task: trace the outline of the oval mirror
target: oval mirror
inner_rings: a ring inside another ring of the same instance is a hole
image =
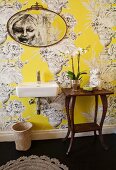
[[[22,44],[30,46],[39,47],[45,47],[53,45],[57,43],[63,39],[66,34],[67,30],[66,22],[65,21],[61,16],[54,12],[50,10],[49,10],[37,5],[36,3],[36,6],[32,6],[32,7],[25,10],[19,12],[12,16],[9,20],[7,24],[7,26],[8,32],[13,39]]]

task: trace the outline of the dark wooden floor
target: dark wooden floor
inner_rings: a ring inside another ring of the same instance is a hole
[[[105,143],[109,146],[109,150],[107,151],[103,150],[102,145],[101,147],[100,143],[98,139],[94,144],[94,138],[92,137],[83,137],[75,138],[74,144],[72,150],[72,151],[69,156],[66,156],[66,151],[68,147],[69,141],[63,142],[62,139],[46,140],[36,141],[32,141],[32,145],[30,149],[27,151],[16,151],[14,142],[0,142],[0,165],[5,164],[7,161],[16,159],[20,157],[21,156],[38,155],[38,156],[43,155],[49,156],[51,158],[57,158],[61,162],[69,167],[69,170],[116,170],[116,134],[112,134],[108,135],[104,135]]]

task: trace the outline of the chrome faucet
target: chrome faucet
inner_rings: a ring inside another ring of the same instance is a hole
[[[37,83],[40,83],[40,71],[37,71]]]

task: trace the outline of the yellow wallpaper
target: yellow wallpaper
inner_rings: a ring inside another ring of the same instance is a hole
[[[103,47],[101,45],[97,34],[94,33],[92,28],[87,29],[85,28],[89,26],[89,20],[87,19],[88,11],[82,4],[81,1],[69,0],[69,4],[67,9],[63,9],[62,13],[69,13],[73,15],[76,19],[77,23],[74,29],[75,33],[82,32],[82,35],[78,37],[75,41],[76,46],[79,47],[85,48],[89,45],[91,46],[90,50],[84,55],[82,57],[89,60],[92,54],[92,49],[94,48],[97,54],[99,54]],[[25,65],[25,66],[22,70],[23,78],[24,76],[24,81],[28,82],[29,81],[36,81],[36,74],[37,70],[40,70],[41,75],[43,72],[44,76],[44,79],[42,74],[42,78],[46,81],[48,81],[53,80],[53,76],[49,69],[47,65],[47,63],[43,62],[39,54],[38,49],[31,47],[26,47],[24,46],[25,51],[22,56],[22,60],[29,60],[30,62],[29,64]],[[52,128],[47,120],[47,118],[36,114],[36,106],[34,105],[29,106],[28,101],[30,99],[20,99],[26,107],[26,109],[23,113],[23,116],[26,117],[30,116],[30,120],[34,125],[33,129],[48,129]],[[85,122],[86,120],[82,114],[80,113],[83,112],[88,112],[92,102],[92,97],[91,99],[87,97],[83,97],[76,99],[78,100],[75,109],[75,122]],[[85,63],[83,59],[81,61],[81,69],[83,70],[87,70],[89,73],[89,69],[88,67]],[[85,76],[83,76],[82,85],[82,86],[88,82],[89,75]],[[35,3],[36,1],[31,2],[28,6]],[[84,109],[83,106],[83,102],[84,104]],[[77,115],[77,111],[78,109],[78,113]],[[37,53],[37,55],[34,54]],[[66,69],[68,68],[63,68]]]
[[[85,60],[89,61],[92,59],[93,55],[93,51],[95,52],[96,56],[99,56],[103,49],[103,45],[101,43],[97,33],[95,33],[91,25],[91,19],[89,19],[90,12],[88,10],[83,4],[81,0],[69,0],[69,3],[68,3],[66,8],[62,8],[62,10],[61,15],[70,14],[75,18],[77,22],[73,29],[71,30],[73,31],[77,34],[77,38],[74,42],[74,43],[77,47],[86,48],[87,46],[91,46],[90,47],[86,54],[82,55],[81,57],[81,61],[80,66],[81,70],[86,70],[88,74],[83,76],[82,80],[81,87],[85,85],[89,82],[89,73],[90,67],[86,64]],[[23,77],[23,82],[35,82],[36,80],[36,75],[37,71],[40,71],[41,76],[41,80],[46,82],[49,81],[55,80],[55,76],[51,70],[50,71],[49,64],[45,61],[43,61],[42,56],[41,58],[40,51],[41,49],[37,47],[31,47],[23,45],[21,45],[24,51],[23,52],[20,58],[22,62],[27,62],[21,70],[21,73]],[[33,123],[33,130],[39,130],[52,129],[54,128],[50,123],[47,116],[43,116],[42,114],[38,115],[37,116],[36,109],[36,104],[34,104],[30,105],[29,102],[30,98],[19,98],[15,95],[11,95],[10,99],[11,101],[16,100],[21,101],[24,106],[25,106],[25,110],[21,113],[23,118],[24,118]],[[87,113],[91,112],[91,107],[93,107],[93,103],[94,103],[93,97],[78,97],[76,102],[75,113],[75,122],[78,123],[86,122],[87,120],[82,113]],[[45,7],[47,7],[47,5],[40,0],[41,1],[30,0],[27,4],[23,6],[21,10],[23,10],[33,5],[37,2],[41,4]],[[62,66],[62,71],[65,71],[70,70],[71,66],[71,61],[69,61],[67,66]],[[55,128],[60,128],[62,124],[64,127],[67,123],[66,119],[64,118],[60,124],[60,125]],[[8,35],[7,42],[15,41],[9,36]],[[25,0],[18,0],[23,4],[25,4]],[[84,0],[84,2],[88,2],[88,0]]]

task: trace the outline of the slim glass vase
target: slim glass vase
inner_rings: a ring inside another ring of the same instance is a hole
[[[71,88],[75,91],[77,91],[80,87],[80,80],[71,80]]]

